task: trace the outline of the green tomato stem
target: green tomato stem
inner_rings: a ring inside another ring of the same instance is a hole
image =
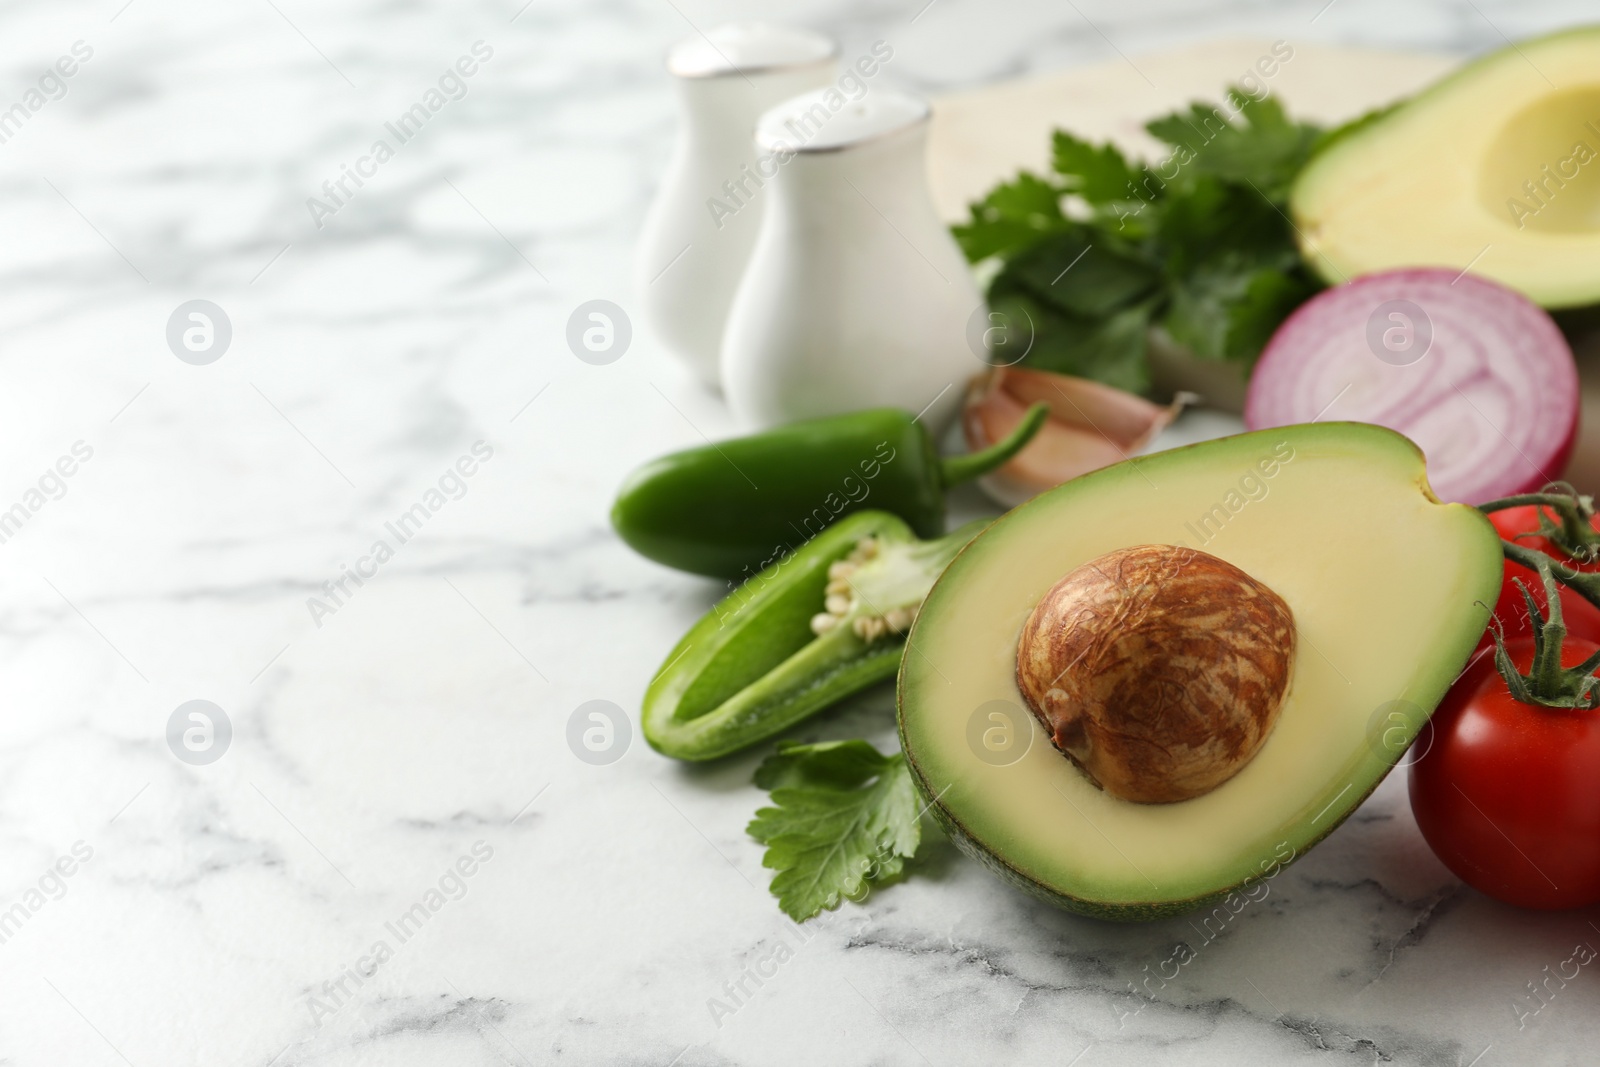
[[[1532,623],[1534,651],[1529,673],[1525,676],[1517,670],[1506,647],[1502,628],[1497,623],[1495,631],[1495,664],[1513,697],[1521,702],[1539,707],[1591,710],[1600,705],[1600,679],[1592,674],[1600,664],[1600,651],[1573,668],[1562,667],[1562,657],[1566,631],[1552,557],[1523,549],[1538,557],[1529,564],[1537,570],[1545,595],[1546,607],[1543,613],[1526,584],[1519,578],[1513,580],[1524,599]]]
[[[1478,509],[1486,514],[1519,506],[1538,505],[1560,508],[1573,502],[1573,498],[1565,494],[1525,493],[1497,499],[1478,505]]]
[[[1537,572],[1543,567],[1548,568],[1554,581],[1572,589],[1596,607],[1600,607],[1600,574],[1582,571],[1567,561],[1560,560],[1546,553],[1517,544],[1511,540],[1502,539],[1502,547],[1505,558]]]
[[[1514,507],[1535,505],[1553,510],[1560,519],[1559,528],[1550,523],[1547,516],[1540,514],[1541,530],[1518,536],[1545,536],[1573,558],[1583,562],[1591,562],[1600,557],[1600,531],[1595,530],[1591,521],[1595,515],[1592,498],[1572,492],[1545,492],[1513,495],[1477,506],[1485,514]]]
[[[1540,693],[1554,695],[1560,687],[1562,667],[1562,648],[1566,635],[1560,595],[1550,567],[1546,562],[1540,562],[1538,571],[1545,595],[1547,613],[1542,624],[1535,629],[1536,646],[1532,674],[1533,688]],[[1517,584],[1532,617],[1537,617],[1537,604],[1527,586],[1519,580]]]

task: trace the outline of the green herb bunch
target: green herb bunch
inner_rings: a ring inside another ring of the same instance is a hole
[[[1042,177],[1024,171],[971,206],[971,218],[953,232],[971,262],[997,257],[1001,264],[987,290],[993,321],[1006,329],[1006,341],[1027,349],[1024,365],[1090,378],[1137,393],[1148,390],[1147,337],[1155,326],[1199,357],[1251,365],[1280,321],[1321,286],[1302,262],[1285,207],[1294,176],[1329,136],[1315,126],[1290,120],[1274,97],[1253,97],[1234,87],[1219,107],[1199,103],[1145,125],[1170,151],[1155,162],[1132,162],[1111,144],[1096,146],[1060,130],[1054,134],[1052,174]]]

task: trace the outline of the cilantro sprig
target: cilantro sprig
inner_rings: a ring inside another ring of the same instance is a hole
[[[1011,343],[1030,345],[1024,365],[1087,377],[1139,393],[1148,389],[1147,337],[1155,326],[1202,358],[1252,364],[1278,323],[1321,286],[1301,259],[1285,208],[1294,177],[1329,135],[1310,124],[1291,121],[1273,97],[1256,98],[1232,88],[1221,107],[1198,103],[1145,125],[1170,151],[1154,162],[1128,160],[1113,144],[1095,145],[1060,130],[1054,133],[1051,174],[1021,173],[971,205],[971,219],[953,230],[970,261],[997,258],[1001,264],[988,289],[989,304]]]
[[[854,740],[804,744],[785,742],[756,770],[755,784],[771,791],[772,806],[760,809],[746,831],[767,846],[762,864],[778,872],[770,885],[782,911],[796,921],[804,921],[846,899],[860,900],[871,888],[898,876],[921,842],[920,808],[909,768],[902,754],[883,755],[866,741]]]

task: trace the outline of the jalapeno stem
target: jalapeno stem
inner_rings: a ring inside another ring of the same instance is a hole
[[[942,459],[940,463],[940,479],[942,486],[947,488],[980,476],[1002,465],[1011,459],[1034,437],[1049,416],[1049,406],[1041,402],[1033,405],[1007,437],[980,451]]]

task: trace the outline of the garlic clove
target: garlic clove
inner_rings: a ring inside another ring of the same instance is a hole
[[[1003,506],[1014,506],[1062,482],[1137,454],[1194,398],[1182,393],[1169,405],[1162,406],[1130,393],[1085,379],[1036,370],[1012,367],[998,368],[971,381],[961,421],[969,449],[979,450],[1004,437],[1020,420],[1033,403],[1044,402],[1052,413],[1035,438],[1010,462],[979,480],[980,488]]]

